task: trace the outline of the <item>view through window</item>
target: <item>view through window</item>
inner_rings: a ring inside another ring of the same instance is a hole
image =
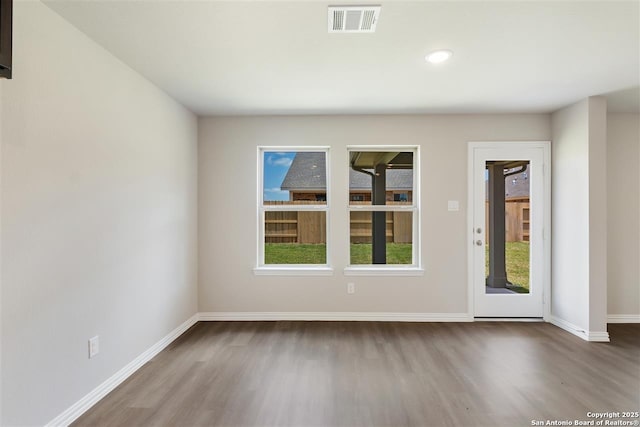
[[[259,153],[262,173],[261,188],[262,194],[260,208],[262,227],[261,246],[259,250],[262,265],[327,265],[327,216],[328,208],[327,185],[327,149],[317,150],[287,148],[286,151],[266,149],[261,149]]]
[[[415,167],[416,149],[395,148],[391,146],[349,150],[349,189],[350,231],[350,265],[415,265],[417,257],[414,244],[415,238],[415,222],[418,217],[415,187]]]

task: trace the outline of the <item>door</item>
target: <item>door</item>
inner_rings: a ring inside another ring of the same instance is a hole
[[[544,232],[549,220],[549,186],[548,173],[549,143],[541,142],[470,143],[469,149],[470,171],[470,255],[470,291],[473,317],[525,318],[536,318],[545,316],[544,296],[549,283],[549,244]]]

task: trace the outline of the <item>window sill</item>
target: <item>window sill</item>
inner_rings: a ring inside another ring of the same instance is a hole
[[[277,276],[332,276],[334,271],[333,268],[326,266],[272,266],[274,267],[266,266],[253,268],[254,275]]]
[[[424,269],[417,267],[392,267],[386,266],[382,267],[368,266],[359,267],[352,266],[344,268],[344,275],[347,276],[424,276]]]

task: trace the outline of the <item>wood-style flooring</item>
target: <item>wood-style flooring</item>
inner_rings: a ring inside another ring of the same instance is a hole
[[[461,323],[283,322],[201,322],[197,324],[76,421],[73,426],[482,426],[532,426],[532,420],[590,420],[586,412],[640,411],[640,325],[608,325],[612,343],[588,343],[550,324],[491,322]]]

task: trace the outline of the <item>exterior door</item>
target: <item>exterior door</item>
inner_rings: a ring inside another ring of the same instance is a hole
[[[547,237],[549,216],[549,185],[548,172],[549,142],[501,142],[497,143],[469,143],[470,187],[470,290],[473,316],[477,318],[491,317],[506,318],[537,318],[545,316],[544,295],[549,293],[549,246]]]

